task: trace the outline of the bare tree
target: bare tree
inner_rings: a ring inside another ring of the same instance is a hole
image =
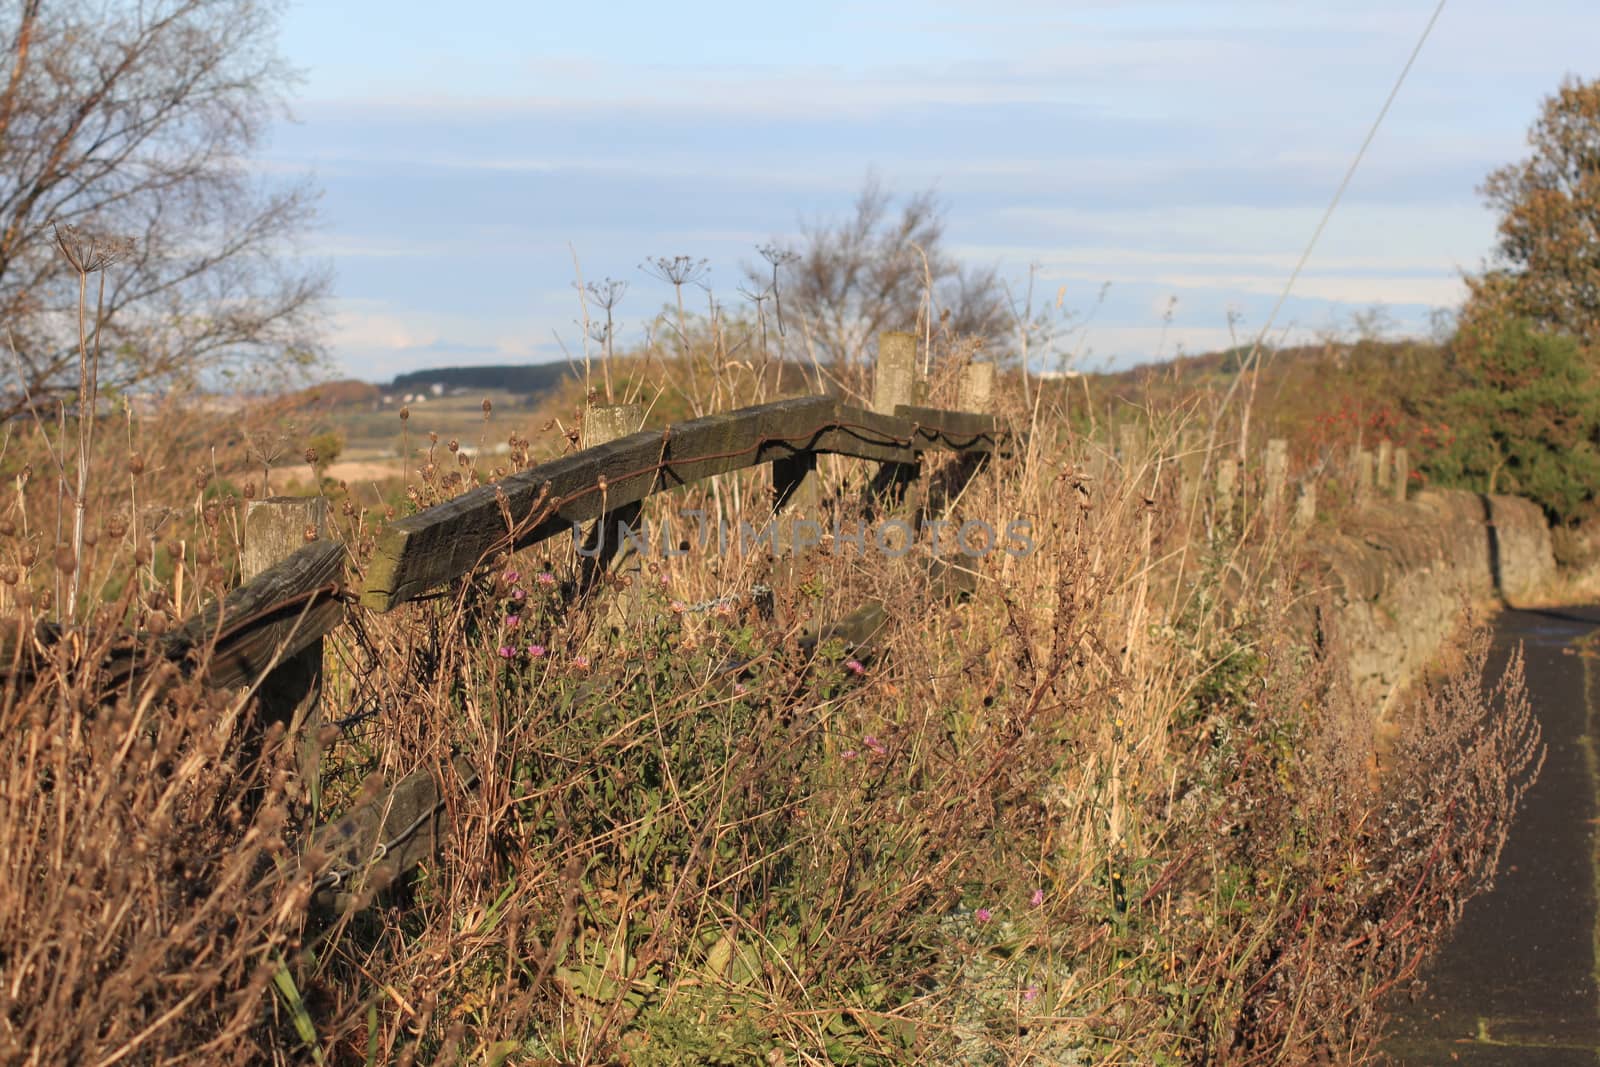
[[[763,247],[763,255],[772,266],[771,290],[784,316],[799,323],[806,338],[827,357],[847,365],[862,360],[875,336],[884,329],[915,329],[930,316],[953,334],[995,342],[1004,337],[1011,321],[994,269],[965,268],[943,249],[944,209],[931,190],[906,199],[895,215],[892,198],[871,175],[855,203],[853,215],[845,221],[806,225],[799,243],[791,246],[780,241]],[[770,284],[764,269],[750,269],[750,279],[763,287]]]
[[[64,224],[132,238],[131,251],[107,277],[100,333],[106,358],[101,380],[113,387],[239,371],[291,370],[313,366],[322,356],[316,333],[326,277],[295,262],[293,240],[310,221],[313,192],[306,184],[272,187],[252,173],[246,162],[293,79],[273,48],[280,4],[272,0],[14,0],[0,4],[0,36],[8,68],[0,72],[0,321],[15,357],[14,386],[0,390],[0,419],[13,415],[32,399],[71,391],[76,365],[76,277],[62,270],[52,242],[52,224]]]

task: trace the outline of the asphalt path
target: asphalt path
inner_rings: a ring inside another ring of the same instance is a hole
[[[1408,1067],[1461,1064],[1474,1067],[1600,1065],[1600,999],[1596,983],[1596,754],[1592,739],[1600,693],[1600,606],[1539,611],[1507,611],[1498,618],[1488,677],[1497,677],[1512,649],[1520,644],[1525,652],[1529,692],[1548,752],[1541,776],[1527,795],[1502,853],[1500,872],[1491,891],[1468,904],[1458,929],[1424,974],[1427,990],[1418,1002],[1399,1006],[1394,1036],[1385,1046],[1395,1061]]]

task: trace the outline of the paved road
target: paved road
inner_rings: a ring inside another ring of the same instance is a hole
[[[1530,696],[1549,751],[1541,777],[1528,794],[1503,853],[1501,872],[1491,893],[1470,903],[1453,939],[1430,967],[1426,994],[1417,1005],[1404,1008],[1389,1052],[1405,1067],[1459,1064],[1471,1067],[1569,1067],[1600,1067],[1600,997],[1596,984],[1596,761],[1589,734],[1600,721],[1600,660],[1578,653],[1574,643],[1600,629],[1600,607],[1507,612],[1498,619],[1491,671],[1500,669],[1509,650],[1521,641],[1525,649]]]

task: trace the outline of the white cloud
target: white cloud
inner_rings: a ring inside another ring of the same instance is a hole
[[[1198,354],[1227,348],[1240,340],[1224,326],[1207,327],[1174,323],[1172,327],[1133,325],[1092,324],[1068,348],[1068,365],[1085,370],[1113,369],[1161,358],[1170,358],[1179,353]],[[1059,360],[1051,355],[1034,360],[1035,368],[1054,369]]]
[[[1103,246],[1050,249],[1012,245],[960,245],[955,250],[965,258],[976,261],[1011,263],[1038,262],[1045,271],[1075,269],[1093,275],[1096,268],[1110,280],[1113,272],[1124,272],[1132,276],[1146,276],[1160,269],[1184,267],[1196,270],[1210,268],[1237,270],[1242,267],[1263,268],[1281,272],[1277,277],[1286,278],[1299,258],[1293,253],[1169,251]],[[1312,265],[1322,271],[1398,273],[1448,270],[1436,256],[1398,254],[1394,256],[1313,256]]]
[[[336,349],[359,351],[398,349],[424,346],[438,341],[439,333],[426,316],[397,312],[384,302],[343,300],[338,302],[333,317],[332,343]]]
[[[1398,305],[1451,306],[1458,304],[1465,295],[1465,288],[1457,278],[1421,278],[1399,275],[1360,277],[1302,274],[1295,283],[1292,294],[1299,297],[1363,306],[1374,304]],[[1140,280],[1147,283],[1176,289],[1225,289],[1277,298],[1289,280],[1286,275],[1160,273]],[[1076,276],[1088,281],[1093,275],[1082,274]]]
[[[337,233],[315,236],[305,242],[307,254],[320,257],[384,259],[418,258],[438,255],[451,249],[443,243],[418,239],[384,239]],[[455,250],[459,251],[470,250],[471,245],[459,244]]]

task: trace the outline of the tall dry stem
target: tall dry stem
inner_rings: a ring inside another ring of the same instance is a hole
[[[106,268],[132,249],[132,240],[91,234],[73,225],[57,224],[54,228],[56,246],[78,277],[77,324],[79,367],[78,413],[78,439],[71,557],[64,615],[68,622],[75,621],[83,566],[84,531],[91,449],[93,438],[100,353],[100,329],[104,313]],[[86,321],[87,305],[87,279],[90,273],[100,273],[94,328],[94,344],[91,352]],[[58,603],[57,612],[62,615],[63,607]]]

